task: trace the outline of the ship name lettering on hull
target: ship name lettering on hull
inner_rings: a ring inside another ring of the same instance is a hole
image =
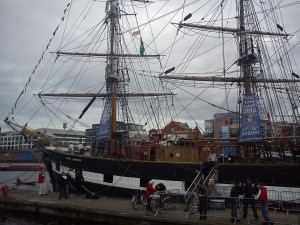
[[[80,162],[83,160],[77,158],[67,157],[64,158],[67,160]]]

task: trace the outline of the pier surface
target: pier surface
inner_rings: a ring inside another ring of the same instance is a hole
[[[95,223],[102,223],[107,225],[111,224],[115,225],[122,224],[138,225],[145,224],[149,225],[154,224],[158,225],[161,224],[165,225],[170,224],[205,224],[212,224],[225,225],[232,224],[230,221],[230,209],[216,210],[209,210],[207,220],[199,220],[199,215],[198,213],[188,216],[188,213],[184,211],[184,204],[172,204],[170,209],[161,212],[157,215],[143,208],[136,210],[133,209],[131,205],[131,199],[106,196],[102,196],[98,199],[89,199],[72,195],[67,199],[58,200],[59,193],[49,193],[48,195],[40,197],[35,191],[28,191],[12,190],[7,197],[0,197],[0,211],[5,212],[22,212],[31,213],[48,216],[53,216],[76,220],[89,221]],[[283,212],[270,212],[271,216],[276,214],[276,219],[275,224],[288,224],[289,215]],[[241,219],[237,224],[262,224],[262,217],[260,213],[260,220],[254,220],[252,216],[252,210],[248,208],[250,216],[246,219]],[[278,217],[278,213],[280,213],[280,217]]]

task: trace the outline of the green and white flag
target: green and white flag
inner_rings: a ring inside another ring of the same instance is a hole
[[[145,51],[144,45],[141,37],[140,40],[140,55],[143,56]]]

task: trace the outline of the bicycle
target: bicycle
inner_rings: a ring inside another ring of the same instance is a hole
[[[137,190],[135,194],[132,196],[131,201],[132,206],[134,210],[136,210],[140,208],[145,208],[147,204],[147,200],[143,190]]]
[[[171,197],[165,192],[156,192],[152,194],[151,197],[150,207],[155,216],[158,215],[159,211],[162,210],[168,210],[170,207],[171,201]]]

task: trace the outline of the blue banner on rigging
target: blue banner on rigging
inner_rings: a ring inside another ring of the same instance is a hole
[[[110,134],[111,118],[111,103],[110,99],[106,99],[106,100],[102,116],[100,122],[98,134],[98,140],[101,141],[105,139],[109,139],[110,138]]]
[[[244,95],[243,103],[242,108],[242,114],[240,132],[240,142],[253,142],[262,141],[262,133],[261,122],[260,118],[256,98],[257,97],[253,94],[249,95]]]
[[[221,138],[223,138],[226,140],[221,141],[227,143],[231,141],[229,140],[230,136],[230,131],[228,123],[228,122],[227,120],[227,125],[222,126],[221,129]],[[225,157],[230,155],[235,156],[236,156],[236,147],[225,147],[223,151],[223,154]]]

